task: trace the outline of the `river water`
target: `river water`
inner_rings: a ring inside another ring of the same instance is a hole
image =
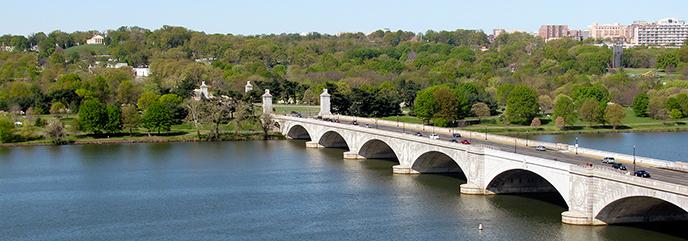
[[[530,138],[543,141],[572,144],[576,143],[576,137],[578,137],[578,142],[581,147],[610,151],[628,154],[633,154],[633,146],[636,145],[636,155],[666,160],[688,162],[688,132],[638,132],[634,133],[612,133],[590,134],[571,134],[531,136]]]
[[[544,196],[471,196],[458,194],[459,185],[465,182],[461,177],[441,175],[393,175],[391,169],[395,162],[382,160],[342,160],[342,149],[306,149],[304,142],[296,141],[89,145],[0,148],[0,240],[340,240],[673,240],[688,236],[684,229],[662,225],[588,227],[564,225],[560,221],[565,205],[552,202],[555,198]],[[479,223],[485,224],[483,232],[476,229]]]

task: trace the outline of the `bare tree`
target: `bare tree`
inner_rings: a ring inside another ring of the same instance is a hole
[[[52,142],[57,145],[64,144],[65,142],[64,138],[67,136],[65,130],[63,123],[59,120],[58,119],[54,119],[49,122],[46,132],[49,137],[50,137]]]
[[[213,126],[213,130],[209,136],[209,139],[218,139],[220,135],[220,131],[219,129],[221,124],[225,124],[230,120],[231,109],[237,104],[234,100],[230,98],[223,99],[217,100],[212,100],[208,101],[205,110],[206,115],[203,115],[205,121],[209,123]]]
[[[262,131],[263,131],[263,138],[264,140],[268,140],[269,138],[269,133],[275,125],[275,123],[273,119],[271,114],[266,114],[268,113],[261,115],[260,119]]]
[[[202,121],[208,112],[205,111],[205,107],[206,101],[202,100],[197,101],[192,99],[189,99],[185,102],[185,106],[188,111],[187,119],[192,123],[197,133],[197,137],[200,141],[201,137],[200,129],[202,128]]]

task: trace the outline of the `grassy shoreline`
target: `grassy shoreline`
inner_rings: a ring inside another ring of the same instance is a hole
[[[68,142],[61,145],[79,145],[102,144],[121,144],[152,143],[172,143],[195,142],[211,142],[234,141],[248,141],[263,140],[263,136],[262,132],[251,132],[249,133],[241,133],[237,134],[233,133],[223,133],[220,139],[216,140],[209,140],[204,138],[200,139],[194,134],[187,133],[182,135],[172,135],[168,136],[160,135],[155,135],[151,136],[145,135],[96,138],[91,136],[81,136],[69,139]],[[30,141],[10,143],[4,143],[0,144],[0,147],[11,147],[34,146],[56,146],[58,145],[46,139],[39,139]],[[269,140],[281,140],[286,139],[284,136],[278,133],[271,133]]]

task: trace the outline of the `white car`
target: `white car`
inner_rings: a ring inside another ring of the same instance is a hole
[[[616,162],[614,157],[605,157],[602,159],[602,163],[605,164],[615,164]]]
[[[538,151],[546,151],[546,147],[541,145],[537,145],[535,149]]]
[[[439,139],[439,136],[436,134],[431,134],[429,137],[430,139],[437,140]]]

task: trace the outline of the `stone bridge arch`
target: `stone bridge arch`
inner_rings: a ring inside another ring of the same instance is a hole
[[[411,170],[412,173],[451,173],[460,174],[466,176],[465,170],[460,163],[456,160],[456,156],[448,154],[442,151],[434,150],[423,152],[412,159]]]
[[[312,138],[312,131],[309,131],[305,126],[297,124],[291,124],[293,125],[289,125],[285,126],[284,133],[287,137],[292,139],[307,140],[311,140]]]
[[[486,179],[488,181],[485,187],[485,194],[513,194],[536,193],[556,193],[560,199],[559,202],[565,204],[567,209],[571,206],[568,199],[569,187],[569,182],[563,183],[559,177],[559,179],[555,177],[550,173],[540,173],[534,170],[530,170],[521,168],[514,168],[504,170]]]
[[[383,140],[377,139],[369,139],[364,142],[358,149],[358,155],[365,158],[380,159],[387,159],[394,160],[398,162],[400,159],[400,150],[394,146],[389,144]]]
[[[344,137],[348,135],[344,134],[344,135],[334,130],[326,130],[320,137],[318,141],[318,144],[323,147],[328,148],[339,148],[349,150],[350,148],[350,143],[352,143],[351,139]]]
[[[679,203],[675,203],[655,197],[638,195],[640,196],[630,196],[621,198],[606,204],[595,214],[595,224],[609,224],[632,223],[645,222],[668,221],[688,221],[688,212],[686,207],[681,207]]]

